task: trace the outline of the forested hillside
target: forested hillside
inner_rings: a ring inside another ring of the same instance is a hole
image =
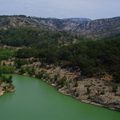
[[[119,34],[115,36],[109,37],[102,39],[99,40],[82,37],[70,34],[69,32],[58,32],[46,30],[41,30],[29,28],[8,28],[10,29],[0,31],[0,39],[1,45],[5,45],[17,47],[24,47],[17,51],[16,56],[16,57],[21,58],[28,58],[33,57],[41,59],[39,60],[41,61],[49,64],[53,64],[65,67],[79,68],[82,75],[87,76],[91,76],[104,73],[106,72],[113,76],[113,81],[120,82],[119,77],[120,65],[119,60],[120,62],[120,36]]]

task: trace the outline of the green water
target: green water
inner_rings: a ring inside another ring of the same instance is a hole
[[[106,109],[97,107],[95,106],[82,103],[78,102],[78,101],[71,98],[72,97],[65,96],[59,93],[53,88],[45,83],[37,79],[26,77],[14,75],[13,78],[14,84],[16,87],[16,91],[17,92],[13,93],[6,94],[0,97],[0,120],[120,120],[120,112],[111,111]]]

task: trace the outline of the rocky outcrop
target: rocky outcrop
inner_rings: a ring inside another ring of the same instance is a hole
[[[13,92],[15,91],[15,88],[13,84],[8,82],[4,80],[0,80],[0,95],[1,97],[4,93]]]

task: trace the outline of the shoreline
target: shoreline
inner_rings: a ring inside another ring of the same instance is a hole
[[[90,104],[90,105],[93,105],[97,107],[105,108],[105,109],[112,110],[112,111],[120,112],[120,109],[116,109],[116,108],[110,106],[108,106],[104,104],[101,104],[96,102],[93,102],[88,100],[82,100],[82,99],[81,100],[75,97],[75,96],[73,96],[71,94],[67,94],[66,91],[62,91],[61,90],[57,88],[57,86],[54,84],[53,83],[49,83],[49,82],[45,81],[45,79],[41,79],[34,76],[29,76],[29,75],[22,75],[22,76],[26,76],[26,77],[32,77],[36,79],[43,81],[45,83],[48,84],[49,86],[52,86],[55,90],[61,94],[66,96],[68,96],[78,101],[78,102],[85,103],[85,104]],[[21,76],[19,73],[18,75],[20,75]],[[17,74],[16,74],[17,75]]]
[[[16,74],[25,75],[40,79],[45,82],[56,88],[58,92],[60,92],[65,95],[68,95],[82,102],[90,104],[99,106],[113,110],[118,111],[120,111],[120,90],[119,92],[120,86],[118,86],[117,90],[116,88],[117,92],[112,91],[114,90],[114,89],[113,85],[110,80],[111,78],[109,80],[109,75],[106,75],[106,78],[100,78],[102,79],[96,78],[83,78],[82,81],[79,77],[80,74],[74,71],[70,72],[69,70],[63,69],[58,66],[46,66],[42,67],[41,65],[39,66],[35,66],[37,65],[33,63],[29,66],[37,69],[34,69],[34,73],[31,74],[27,73],[27,70],[25,73],[21,73],[18,71],[22,69],[18,69],[16,73]],[[28,68],[29,64],[28,66],[23,66],[23,68]],[[65,83],[58,82],[60,81],[65,81]],[[77,77],[77,82],[75,82],[76,80]],[[108,80],[105,79],[107,78]]]
[[[95,102],[93,102],[86,100],[80,100],[75,97],[68,94],[66,94],[57,90],[58,92],[66,96],[67,96],[71,97],[79,102],[92,105],[103,108],[114,111],[119,112],[120,112],[120,110],[114,109],[116,108],[106,106]]]
[[[22,75],[22,76],[28,77],[32,77],[36,79],[40,80],[44,82],[50,86],[53,86],[51,87],[55,88],[55,90],[61,94],[66,95],[64,96],[68,96],[78,101],[79,102],[92,105],[103,108],[114,111],[119,112],[120,112],[120,110],[110,106],[108,106],[104,104],[100,104],[96,102],[93,102],[89,100],[85,100],[79,99],[74,96],[70,95],[72,94],[67,94],[65,90],[58,89],[56,85],[52,83],[50,83],[46,81],[44,80],[46,79],[41,79],[34,76],[24,75]],[[0,97],[4,95],[5,93],[14,92],[15,91],[15,87],[14,89],[12,89],[6,92],[7,91],[0,91]],[[19,74],[13,74],[16,75],[20,75],[21,77],[21,75]]]
[[[2,96],[6,93],[10,93],[15,91],[15,86],[11,83],[4,81],[1,80],[0,83],[0,96]]]
[[[56,91],[63,95],[68,96],[78,101],[79,102],[87,104],[93,105],[97,107],[99,107],[110,110],[118,112],[120,112],[120,110],[113,107],[108,106],[106,105],[100,104],[96,102],[92,102],[87,100],[82,100],[78,99],[74,96],[73,96],[70,94],[64,93],[67,91],[62,91],[59,89],[57,89],[57,86],[55,84],[47,82],[45,80],[37,78],[33,76],[29,76],[27,77],[32,77],[42,81],[49,85],[49,86],[53,86],[51,87],[55,88]],[[26,76],[28,75],[24,75],[22,76]]]
[[[3,96],[5,92],[6,91],[0,91],[0,96]]]
[[[54,84],[50,84],[46,82],[43,80],[42,81],[55,88],[58,93],[59,91],[59,93],[64,95],[67,96],[71,97],[79,102],[92,105],[103,108],[114,111],[119,112],[120,112],[120,110],[113,107],[108,106],[106,105],[100,104],[96,102],[92,102],[87,100],[81,100],[76,98],[76,97],[69,94],[66,94],[65,91],[62,91],[58,89],[57,88]],[[37,79],[38,79],[38,78],[37,77]]]
[[[0,97],[7,93],[10,93],[15,92],[15,89],[13,89],[9,91],[0,91]]]

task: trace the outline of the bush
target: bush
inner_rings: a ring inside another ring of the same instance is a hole
[[[0,74],[9,74],[14,73],[15,69],[13,66],[0,66]]]
[[[0,60],[4,60],[9,59],[15,56],[16,52],[12,49],[1,49],[0,47]]]
[[[0,78],[0,80],[4,81],[4,82],[12,84],[12,76],[7,76],[1,75]]]

